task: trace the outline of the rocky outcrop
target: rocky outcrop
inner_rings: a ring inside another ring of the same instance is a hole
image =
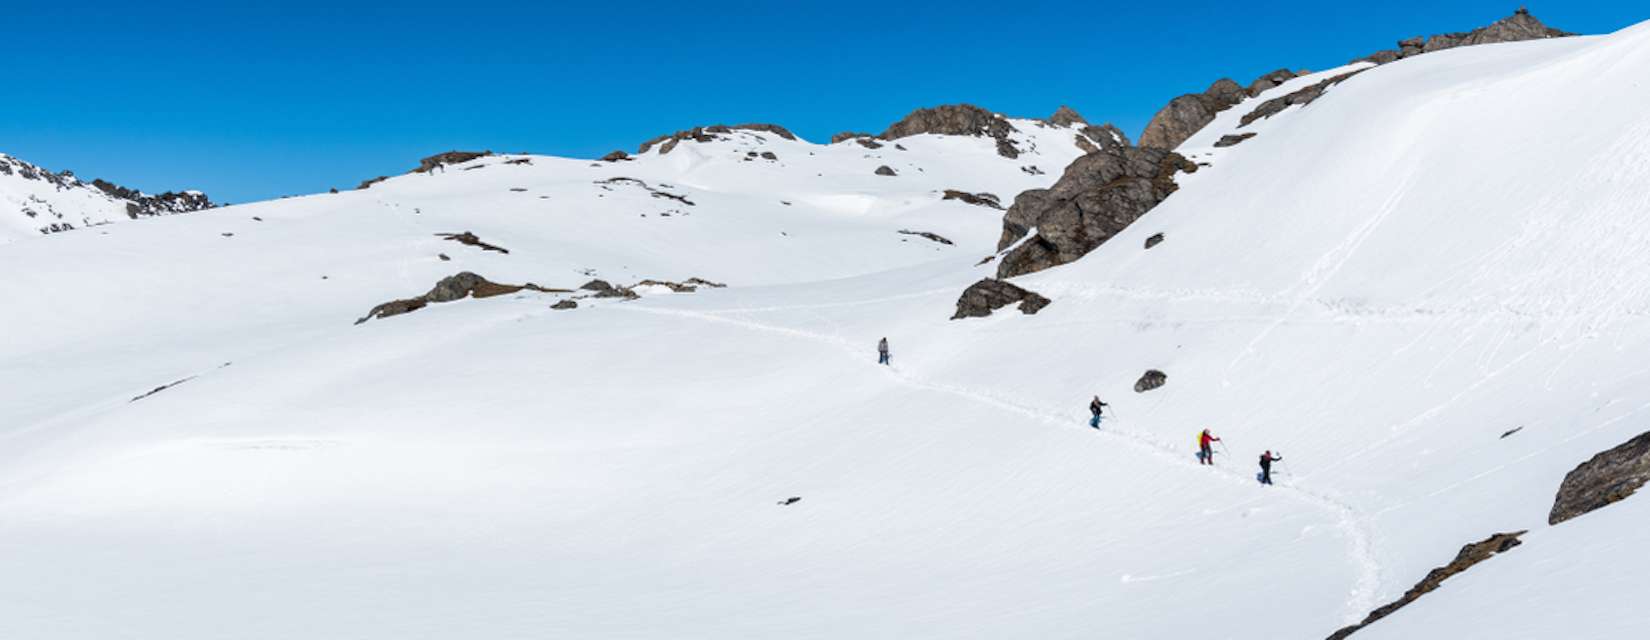
[[[1079,124],[1088,124],[1086,120],[1074,110],[1067,106],[1061,105],[1046,121],[1054,125],[1070,127]]]
[[[1073,161],[1051,188],[1022,191],[1005,214],[998,251],[1009,250],[998,265],[997,278],[1007,278],[1074,261],[1105,242],[1178,189],[1173,177],[1178,172],[1196,172],[1197,166],[1177,153],[1157,148],[1129,147],[1088,154]],[[1026,237],[1035,228],[1036,235]]]
[[[994,311],[1008,305],[1018,303],[1020,312],[1028,315],[1035,314],[1052,302],[1045,297],[1005,281],[990,278],[980,280],[966,289],[957,302],[957,309],[951,320],[988,316]]]
[[[1298,77],[1296,73],[1286,68],[1276,70],[1262,75],[1251,82],[1246,91],[1249,97],[1257,96],[1261,93],[1276,87],[1289,80]]]
[[[641,297],[630,288],[626,287],[617,287],[604,280],[594,279],[579,287],[580,290],[592,292],[594,298],[612,298],[635,299]]]
[[[978,193],[971,193],[958,190],[948,189],[943,192],[942,200],[958,200],[968,204],[1001,210],[1000,200],[996,195],[984,192]]]
[[[1019,157],[1019,151],[1008,135],[1017,130],[1004,117],[976,106],[965,104],[955,104],[915,110],[899,121],[891,125],[877,137],[886,140],[894,140],[914,135],[929,134],[990,137],[995,139],[998,154],[1011,159]]]
[[[1497,533],[1481,541],[1465,545],[1448,565],[1433,569],[1422,580],[1396,600],[1375,610],[1359,623],[1341,629],[1329,636],[1328,640],[1342,640],[1362,628],[1389,615],[1426,594],[1437,589],[1444,581],[1495,555],[1511,549],[1521,544],[1519,538],[1525,531]]]
[[[99,179],[94,179],[89,185],[117,199],[126,201],[126,214],[133,219],[152,216],[193,212],[211,208],[215,206],[204,193],[197,191],[173,192],[169,191],[156,195],[145,194],[140,191],[124,187]]]
[[[843,131],[831,136],[830,141],[833,144],[857,138],[871,138],[876,137],[875,134],[864,132]]]
[[[1522,7],[1509,16],[1484,27],[1465,32],[1448,33],[1429,36],[1419,36],[1398,41],[1396,49],[1380,51],[1357,60],[1384,64],[1417,55],[1464,46],[1531,40],[1572,36],[1576,34],[1546,26]]]
[[[885,164],[876,168],[874,172],[876,175],[885,176],[896,176],[897,174],[895,170]]]
[[[1216,114],[1241,102],[1247,95],[1245,89],[1229,78],[1222,78],[1214,83],[1202,93],[1183,95],[1173,99],[1150,120],[1138,143],[1142,146],[1174,149],[1214,119]]]
[[[629,154],[622,150],[615,150],[599,158],[600,161],[614,163],[612,162],[626,161],[631,160]]]
[[[439,233],[435,235],[444,239],[451,240],[463,244],[476,247],[486,251],[491,251],[506,254],[510,253],[507,249],[487,243],[479,239],[479,237],[468,231],[458,233]]]
[[[358,325],[375,318],[385,318],[419,310],[432,303],[451,302],[469,297],[484,298],[514,293],[525,290],[553,293],[570,293],[570,290],[545,288],[531,283],[512,285],[496,283],[474,273],[465,271],[442,279],[429,292],[417,297],[390,301],[373,307],[367,314],[354,323]]]
[[[1560,485],[1548,519],[1549,524],[1557,524],[1614,503],[1632,495],[1650,480],[1650,432],[1646,432],[1622,444],[1594,456],[1568,473]]]
[[[575,300],[569,299],[563,299],[552,305],[550,308],[554,310],[569,310],[578,308],[578,304]]]
[[[1230,147],[1256,136],[1257,134],[1253,132],[1245,132],[1247,133],[1225,135],[1215,142],[1213,146],[1219,148]]]
[[[1167,378],[1165,372],[1153,369],[1147,371],[1138,379],[1133,388],[1135,392],[1140,393],[1159,388],[1165,385]]]
[[[1099,149],[1111,150],[1132,146],[1127,134],[1111,123],[1107,123],[1099,126],[1090,125],[1081,129],[1084,136],[1098,144]]]
[[[667,154],[683,141],[710,142],[717,140],[737,130],[744,130],[771,133],[787,140],[797,140],[796,136],[787,129],[779,125],[763,123],[749,123],[736,125],[714,125],[699,127],[659,136],[642,143],[639,148],[637,154],[644,154],[657,145],[661,155]]]
[[[1348,79],[1368,69],[1364,68],[1337,75],[1283,96],[1267,100],[1248,113],[1241,117],[1239,127],[1244,127],[1261,118],[1268,118],[1292,106],[1306,106],[1321,97],[1327,89]]]
[[[438,168],[443,168],[448,165],[460,164],[479,158],[494,155],[491,151],[476,152],[455,150],[437,154],[421,159],[420,166],[411,172],[416,173],[428,173]]]
[[[940,235],[930,232],[905,229],[900,229],[897,233],[904,235],[910,235],[920,237],[945,245],[954,245],[952,241]]]

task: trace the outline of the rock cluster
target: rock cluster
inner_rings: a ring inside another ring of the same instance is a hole
[[[897,233],[904,235],[909,235],[921,237],[944,245],[954,245],[952,241],[935,233],[923,231],[918,231],[906,229],[900,229]]]
[[[1247,132],[1239,134],[1231,134],[1225,135],[1215,142],[1213,146],[1219,148],[1229,147],[1240,143],[1257,135],[1255,132]]]
[[[1572,36],[1575,34],[1547,26],[1521,7],[1512,15],[1485,26],[1466,32],[1447,33],[1429,36],[1419,36],[1398,41],[1396,49],[1383,50],[1357,60],[1383,64],[1426,53],[1464,46]]]
[[[1321,97],[1327,89],[1348,79],[1368,69],[1364,68],[1337,75],[1283,96],[1269,99],[1241,117],[1239,127],[1247,126],[1256,120],[1270,117],[1292,106],[1306,106]]]
[[[1298,73],[1285,68],[1276,70],[1262,75],[1251,82],[1246,91],[1248,97],[1254,97],[1265,91],[1272,89],[1289,80],[1304,74],[1304,72]]]
[[[983,136],[995,139],[998,154],[1007,158],[1017,158],[1020,152],[1008,135],[1017,130],[1002,116],[974,105],[957,104],[918,109],[891,125],[877,137],[887,141],[922,134],[933,134],[967,136]]]
[[[997,278],[1007,278],[1037,271],[1076,260],[1116,234],[1178,189],[1173,177],[1178,172],[1196,172],[1197,166],[1177,153],[1157,148],[1128,147],[1088,154],[1075,160],[1049,189],[1031,189],[1020,194],[1005,214],[998,251],[1010,249],[999,264]],[[1035,228],[1036,236],[1025,238]]]
[[[979,281],[967,288],[957,302],[957,309],[951,320],[988,316],[994,311],[1005,306],[1018,303],[1020,312],[1029,315],[1036,313],[1052,302],[1048,298],[1005,281],[987,278]]]
[[[1560,485],[1548,518],[1549,524],[1557,524],[1621,500],[1633,494],[1650,480],[1650,432],[1646,432],[1622,444],[1594,456],[1568,473]]]
[[[439,167],[467,162],[479,158],[493,155],[492,151],[475,152],[454,150],[433,155],[420,160],[420,166],[411,172],[416,173],[428,173]]]
[[[1229,78],[1222,78],[1211,84],[1203,93],[1187,94],[1174,98],[1150,120],[1138,143],[1142,146],[1173,149],[1213,120],[1217,114],[1239,103],[1248,95],[1245,89]]]
[[[484,298],[513,293],[524,290],[554,293],[568,293],[570,290],[545,288],[534,284],[511,285],[492,282],[472,272],[465,271],[442,279],[429,291],[418,297],[391,301],[375,306],[364,316],[354,323],[358,325],[375,318],[385,318],[419,310],[432,303],[444,303],[471,297]]]
[[[720,139],[719,135],[731,134],[736,130],[744,130],[771,133],[787,140],[796,140],[796,136],[787,129],[779,125],[763,123],[749,123],[736,125],[713,125],[694,128],[656,137],[641,144],[636,154],[644,154],[657,145],[661,155],[668,154],[682,141],[709,142]]]

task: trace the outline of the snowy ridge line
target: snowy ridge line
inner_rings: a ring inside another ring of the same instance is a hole
[[[1351,505],[1325,493],[1310,491],[1289,485],[1273,485],[1305,503],[1335,513],[1337,525],[1350,542],[1352,562],[1358,577],[1349,593],[1343,618],[1348,623],[1354,623],[1364,618],[1375,606],[1380,584],[1380,568],[1373,549],[1372,537],[1362,519]],[[1071,429],[1077,424],[1087,424],[1080,415],[1062,413],[1016,403],[983,391],[923,380],[894,367],[882,367],[890,377],[910,388],[947,394],[1047,423],[1052,426]],[[835,346],[857,361],[862,360],[856,354],[863,350],[853,342],[841,337],[701,312],[616,305],[613,309],[667,316],[684,317],[820,342]],[[1111,437],[1137,449],[1174,464],[1190,466],[1183,451],[1142,433],[1114,428],[1097,430],[1102,437]],[[1223,467],[1210,466],[1210,470],[1232,483],[1246,485],[1253,481],[1246,474]]]

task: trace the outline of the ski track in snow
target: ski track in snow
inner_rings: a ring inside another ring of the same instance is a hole
[[[1350,559],[1358,576],[1349,592],[1342,618],[1348,623],[1358,622],[1374,609],[1381,579],[1371,533],[1362,517],[1349,504],[1326,493],[1312,491],[1289,485],[1273,485],[1276,489],[1316,507],[1334,513],[1338,527],[1350,542]],[[1020,404],[984,391],[921,379],[895,367],[881,367],[897,383],[915,389],[947,394],[1058,427],[1090,429],[1084,417]],[[859,362],[863,347],[842,337],[703,312],[625,305],[608,307],[626,311],[687,318],[724,324],[832,345]],[[1190,465],[1183,451],[1140,433],[1110,427],[1096,431],[1103,437],[1110,437],[1167,462],[1183,466]],[[1208,470],[1229,482],[1247,485],[1254,482],[1249,474],[1225,467],[1211,466]]]

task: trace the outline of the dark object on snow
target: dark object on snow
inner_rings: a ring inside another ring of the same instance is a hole
[[[744,130],[771,133],[787,140],[796,140],[796,136],[782,126],[762,123],[750,123],[737,125],[714,125],[699,127],[656,137],[641,144],[637,153],[645,154],[657,144],[660,155],[667,154],[683,141],[710,142],[720,139],[718,135],[730,135],[736,130]]]
[[[1173,99],[1153,116],[1139,140],[1139,146],[1172,150],[1213,120],[1217,114],[1241,102],[1247,95],[1243,87],[1228,78],[1222,78],[1211,84],[1203,93],[1185,94]]]
[[[1150,236],[1144,241],[1144,248],[1149,249],[1161,243],[1165,238],[1164,233],[1158,233]]]
[[[147,392],[129,399],[129,403],[138,401],[147,398],[160,392],[196,378],[198,376],[190,376],[157,387]],[[228,363],[222,366],[228,366]]]
[[[933,134],[967,136],[987,136],[995,139],[997,154],[1012,159],[1017,158],[1021,152],[1007,136],[1016,130],[1006,118],[977,106],[965,104],[955,104],[915,110],[897,122],[891,125],[877,137],[889,141],[920,134]]]
[[[1520,431],[1525,427],[1520,426],[1513,429],[1506,431],[1500,435],[1499,439],[1504,439]]]
[[[1177,153],[1154,148],[1128,147],[1083,155],[1071,163],[1057,181],[1048,189],[1030,189],[1019,194],[1005,214],[998,250],[1011,249],[999,264],[997,278],[1008,278],[1075,261],[1118,233],[1178,189],[1173,176],[1178,172],[1195,173],[1197,166]],[[1025,238],[1035,228],[1035,236]]]
[[[1153,369],[1145,372],[1134,385],[1134,389],[1137,393],[1141,393],[1161,387],[1165,385],[1167,377],[1165,373],[1161,371]]]
[[[897,174],[894,169],[886,165],[881,165],[875,171],[875,175],[888,176],[896,176]]]
[[[1513,15],[1469,32],[1448,33],[1424,37],[1420,36],[1398,41],[1398,49],[1380,51],[1355,61],[1368,61],[1383,64],[1425,53],[1463,46],[1572,36],[1576,34],[1546,26],[1521,6]]]
[[[1368,69],[1360,69],[1332,77],[1286,95],[1265,101],[1253,110],[1241,117],[1239,127],[1247,126],[1256,120],[1270,117],[1292,106],[1299,105],[1303,107],[1310,104],[1322,96],[1328,88],[1344,81]]]
[[[777,504],[781,506],[787,506],[799,502],[802,498],[793,496],[778,502]]]
[[[523,290],[529,290],[548,293],[570,293],[572,290],[544,288],[532,283],[520,285],[511,285],[492,282],[472,272],[465,271],[442,279],[429,291],[419,297],[396,300],[375,306],[369,313],[356,321],[357,326],[373,318],[385,318],[418,310],[432,303],[444,303],[471,297],[478,299],[514,293]]]
[[[1568,473],[1562,482],[1549,515],[1549,524],[1557,524],[1629,497],[1650,480],[1650,432],[1645,432],[1618,446],[1597,454]]]
[[[623,287],[616,287],[603,280],[595,279],[581,286],[580,289],[594,292],[594,298],[612,298],[635,299],[641,297],[629,288]]]
[[[600,161],[612,163],[622,161],[627,161],[631,160],[629,154],[622,150],[615,150],[599,158]]]
[[[844,131],[831,136],[830,141],[833,144],[857,138],[871,138],[876,136],[874,134],[862,132]]]
[[[1241,134],[1231,134],[1222,136],[1219,140],[1214,143],[1214,147],[1220,148],[1233,146],[1258,135],[1253,132],[1246,132]]]
[[[979,281],[967,288],[958,300],[957,309],[951,319],[955,320],[965,318],[986,317],[996,310],[1011,304],[1018,303],[1020,312],[1029,315],[1035,314],[1052,302],[1048,298],[1005,281],[987,278]]]
[[[905,229],[901,229],[897,233],[901,234],[918,236],[945,245],[953,245],[954,243],[950,240],[932,232],[916,231]]]
[[[967,204],[981,206],[1001,210],[1000,200],[996,195],[986,192],[972,193],[951,189],[945,189],[941,200],[959,200]]]
[[[439,233],[435,235],[444,239],[455,241],[463,244],[477,247],[487,251],[493,251],[508,254],[508,250],[501,247],[489,244],[480,240],[477,236],[470,232],[466,231],[461,233]]]
[[[575,309],[579,306],[576,301],[571,299],[564,299],[552,305],[551,308],[555,310],[566,310]]]
[[[444,172],[447,165],[459,164],[479,158],[493,155],[491,151],[476,152],[455,150],[437,154],[421,159],[420,166],[411,172],[418,173],[430,173],[438,169]]]
[[[1519,537],[1528,531],[1518,531],[1507,533],[1497,533],[1481,541],[1463,546],[1454,559],[1447,565],[1433,569],[1422,580],[1396,600],[1373,611],[1362,622],[1340,629],[1330,636],[1327,640],[1341,640],[1365,626],[1387,616],[1424,595],[1438,588],[1442,582],[1497,554],[1507,551],[1521,544]]]

